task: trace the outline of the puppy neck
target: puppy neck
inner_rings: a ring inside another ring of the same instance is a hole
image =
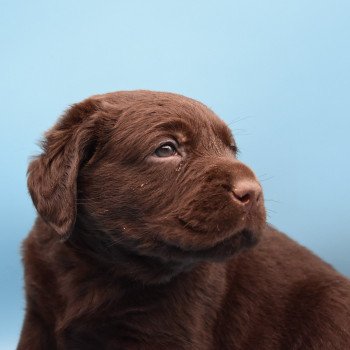
[[[199,262],[192,259],[177,260],[162,258],[158,256],[150,256],[139,253],[136,249],[131,249],[127,247],[121,242],[117,244],[102,232],[95,228],[87,228],[84,223],[79,220],[71,236],[64,244],[82,259],[87,260],[90,264],[92,263],[96,266],[100,266],[111,271],[111,276],[138,283],[147,284],[163,284],[168,282],[176,276],[184,272],[192,270]]]

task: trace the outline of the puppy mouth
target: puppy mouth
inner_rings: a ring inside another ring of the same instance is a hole
[[[220,229],[219,225],[211,225],[213,228],[208,228],[195,224],[180,217],[176,217],[181,229],[186,231],[189,237],[181,242],[165,239],[164,243],[171,249],[176,248],[189,255],[207,259],[222,260],[236,253],[244,248],[252,247],[259,241],[264,225],[265,220],[252,219],[250,213],[242,213],[241,218],[229,225]]]
[[[223,260],[241,250],[255,245],[258,241],[260,237],[260,232],[250,228],[244,228],[244,227],[233,229],[215,237],[212,236],[209,243],[208,240],[205,245],[203,237],[209,238],[210,231],[186,221],[183,219],[178,217],[177,219],[182,229],[185,229],[190,234],[195,234],[201,242],[186,244],[166,239],[162,239],[163,243],[169,251],[185,256],[190,256],[195,259]]]
[[[202,234],[206,234],[207,232],[207,230],[205,230],[197,226],[190,223],[191,222],[186,221],[183,219],[179,217],[178,216],[178,221],[182,227],[196,233]]]
[[[221,227],[220,223],[216,224],[211,224],[210,227],[205,227],[192,223],[182,218],[178,217],[177,220],[181,229],[186,231],[186,234],[189,234],[192,239],[198,242],[198,249],[194,250],[206,250],[227,240],[243,231],[247,232],[251,232],[256,231],[248,226],[251,225],[247,225],[246,215],[243,215],[241,220],[237,223],[232,223],[232,225]]]

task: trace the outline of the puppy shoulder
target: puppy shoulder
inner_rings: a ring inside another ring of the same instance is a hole
[[[231,318],[235,318],[236,325],[241,328],[240,332],[246,332],[252,336],[256,330],[252,329],[251,324],[259,325],[264,334],[273,334],[277,343],[282,344],[280,348],[311,349],[341,349],[350,348],[350,281],[307,249],[295,242],[284,234],[268,226],[259,243],[252,249],[242,252],[229,262],[228,269],[228,278],[229,292],[227,296],[225,307]]]

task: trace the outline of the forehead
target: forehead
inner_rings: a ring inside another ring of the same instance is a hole
[[[230,144],[234,141],[230,130],[227,126],[216,114],[203,104],[195,100],[176,94],[141,91],[139,92],[127,92],[123,94],[117,93],[109,99],[108,105],[113,107],[112,109],[118,111],[118,116],[116,119],[115,128],[117,133],[125,139],[129,136],[145,138],[160,135],[176,135],[183,138],[187,141],[194,141],[205,140],[208,142],[219,139],[226,144]]]

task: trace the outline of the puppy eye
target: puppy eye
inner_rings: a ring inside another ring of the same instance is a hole
[[[174,156],[178,154],[176,146],[171,142],[168,142],[163,144],[154,151],[156,152],[154,152],[157,157],[169,157]]]

